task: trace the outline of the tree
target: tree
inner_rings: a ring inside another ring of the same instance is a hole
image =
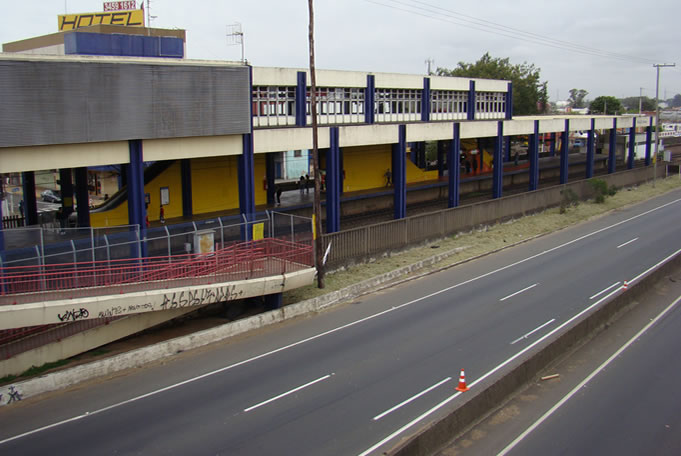
[[[570,90],[570,98],[569,96],[568,101],[571,107],[579,109],[586,107],[585,99],[589,92],[583,89],[578,89],[574,88]]]
[[[620,100],[623,106],[628,111],[634,113],[638,113],[639,107],[639,101],[641,104],[641,111],[655,111],[655,100],[648,97],[627,97]]]
[[[673,98],[668,101],[668,105],[671,107],[681,107],[681,94],[676,94]]]
[[[599,96],[592,101],[589,107],[590,112],[596,114],[612,114],[621,113],[623,110],[620,100],[612,96]]]
[[[476,63],[459,62],[455,69],[438,68],[436,74],[440,76],[446,76],[510,80],[513,85],[513,115],[530,115],[544,112],[548,105],[547,82],[540,81],[540,69],[531,64],[526,63],[513,65],[508,58],[492,58],[489,53],[485,53]]]

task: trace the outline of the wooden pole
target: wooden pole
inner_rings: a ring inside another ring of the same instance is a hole
[[[316,94],[316,80],[314,46],[314,17],[313,0],[308,0],[309,14],[309,50],[310,72],[310,108],[311,116],[313,145],[312,154],[312,161],[314,180],[314,192],[313,213],[315,237],[315,259],[317,271],[317,278],[318,288],[324,288],[324,266],[322,259],[324,253],[322,239],[321,204],[320,198],[321,194],[321,176],[319,170],[318,136],[317,117]]]

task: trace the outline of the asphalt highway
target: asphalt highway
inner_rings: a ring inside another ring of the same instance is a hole
[[[474,389],[479,381],[509,363],[516,356],[609,295],[679,249],[677,240],[681,234],[681,190],[503,251],[372,295],[320,315],[287,323],[106,380],[78,386],[73,389],[0,409],[0,454],[194,454],[243,454],[348,455],[379,454],[423,423],[457,404],[461,394],[455,391],[460,370],[465,369],[469,386]]]

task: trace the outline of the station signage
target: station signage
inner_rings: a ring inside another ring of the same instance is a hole
[[[74,30],[78,28],[99,25],[118,25],[132,27],[144,27],[144,10],[138,10],[107,11],[103,12],[70,14],[58,16],[58,31],[64,31]]]
[[[136,0],[130,0],[126,1],[109,1],[103,3],[103,11],[107,12],[110,11],[118,11],[133,10],[137,9]]]

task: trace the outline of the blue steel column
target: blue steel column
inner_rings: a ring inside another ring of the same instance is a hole
[[[615,117],[613,120],[613,126],[610,130],[609,143],[608,168],[608,173],[611,174],[615,172],[616,168],[616,136],[617,120]]]
[[[365,122],[368,124],[373,124],[375,121],[375,75],[367,75],[367,86],[365,90]]]
[[[3,224],[1,223],[3,216],[2,208],[2,204],[0,204],[0,262],[4,263],[5,259],[4,254],[5,246],[4,237]],[[0,189],[4,184],[5,183],[0,183]],[[2,192],[3,194],[4,197],[4,188]],[[2,290],[0,289],[0,291],[4,291]]]
[[[62,199],[62,213],[64,217],[68,217],[74,210],[74,192],[72,178],[72,173],[70,168],[66,168],[64,169],[59,169],[59,174],[60,188]]]
[[[300,70],[297,74],[297,84],[295,92],[295,108],[296,126],[302,127],[306,126],[306,114],[307,96],[306,77],[306,73]]]
[[[568,170],[569,160],[569,119],[565,119],[565,129],[562,135],[562,140],[560,162],[560,184],[566,184],[568,181],[568,176],[569,168]]]
[[[469,84],[468,100],[467,102],[468,106],[467,115],[467,120],[475,120],[476,104],[476,85],[474,80],[471,80]]]
[[[646,138],[645,161],[645,166],[649,166],[651,162],[651,152],[652,130],[652,117],[650,123],[650,124],[646,129]]]
[[[551,142],[550,147],[550,156],[553,157],[555,156],[556,152],[556,143],[557,135],[554,131],[552,134],[551,132],[550,139]]]
[[[498,124],[497,136],[495,142],[493,162],[493,198],[499,198],[502,196],[503,184],[503,147],[504,143],[503,128],[503,121],[499,121]]]
[[[588,133],[587,142],[586,170],[585,175],[587,179],[593,177],[594,171],[594,160],[595,138],[595,119],[591,119],[591,125],[590,129]]]
[[[326,155],[326,233],[338,232],[340,229],[340,172],[339,127],[331,127],[329,131],[330,146]]]
[[[193,214],[192,188],[191,167],[191,159],[183,159],[180,161],[181,169],[181,177],[182,199],[183,218],[191,218]]]
[[[453,123],[453,138],[450,146],[447,152],[448,175],[448,207],[457,207],[459,204],[460,170],[460,123]]]
[[[444,174],[444,159],[446,155],[446,142],[438,140],[436,144],[437,144],[437,158],[438,174],[438,178],[441,178]]]
[[[392,151],[392,174],[394,189],[394,218],[398,219],[406,217],[406,125],[399,125],[398,144],[393,144]]]
[[[265,177],[266,181],[266,186],[267,204],[271,205],[275,204],[276,185],[275,184],[275,153],[267,153],[265,155],[266,173]]]
[[[504,146],[506,161],[510,161],[512,160],[511,153],[511,137],[509,136],[505,136],[504,139]]]
[[[534,120],[534,133],[530,137],[530,151],[529,188],[530,192],[538,189],[539,176],[539,120]]]
[[[512,82],[508,82],[508,88],[506,98],[506,111],[505,115],[507,120],[511,120],[512,119],[513,109],[513,86]]]
[[[635,147],[636,135],[636,119],[635,117],[631,119],[633,123],[631,128],[629,130],[629,147],[627,161],[627,169],[632,169],[634,162]]]
[[[269,294],[264,296],[264,304],[266,310],[273,310],[278,309],[282,307],[283,299],[282,300],[283,294],[281,293],[277,293],[273,294]]]
[[[345,171],[344,168],[344,155],[343,150],[339,148],[339,194],[343,196],[344,190]]]
[[[254,184],[254,165],[253,142],[253,136],[251,132],[242,136],[243,153],[238,158],[238,177],[239,191],[240,213],[249,215],[255,213]]]
[[[430,87],[430,78],[424,77],[423,83],[423,87],[421,103],[421,120],[424,122],[430,122],[430,100],[431,96]]]
[[[38,224],[37,205],[35,191],[35,176],[33,171],[22,172],[23,201],[24,201],[23,207],[25,222],[26,226]]]
[[[87,167],[80,167],[74,169],[75,179],[75,189],[77,205],[77,223],[78,227],[90,227],[89,198],[87,176]],[[142,204],[144,200],[143,188],[144,190],[143,175],[143,167],[142,170]]]
[[[128,185],[128,212],[129,224],[140,226],[140,239],[146,239],[146,210],[145,205],[143,155],[142,140],[129,140],[129,151],[130,161],[128,167],[127,177]],[[137,243],[131,244],[131,255],[134,257],[147,257],[147,249],[146,242],[141,242],[142,248],[140,252]],[[80,201],[81,193],[83,186],[87,192],[87,186],[80,185],[79,178],[80,170],[84,168],[76,169],[76,189],[78,201]],[[78,204],[79,216],[80,218],[80,204]]]

